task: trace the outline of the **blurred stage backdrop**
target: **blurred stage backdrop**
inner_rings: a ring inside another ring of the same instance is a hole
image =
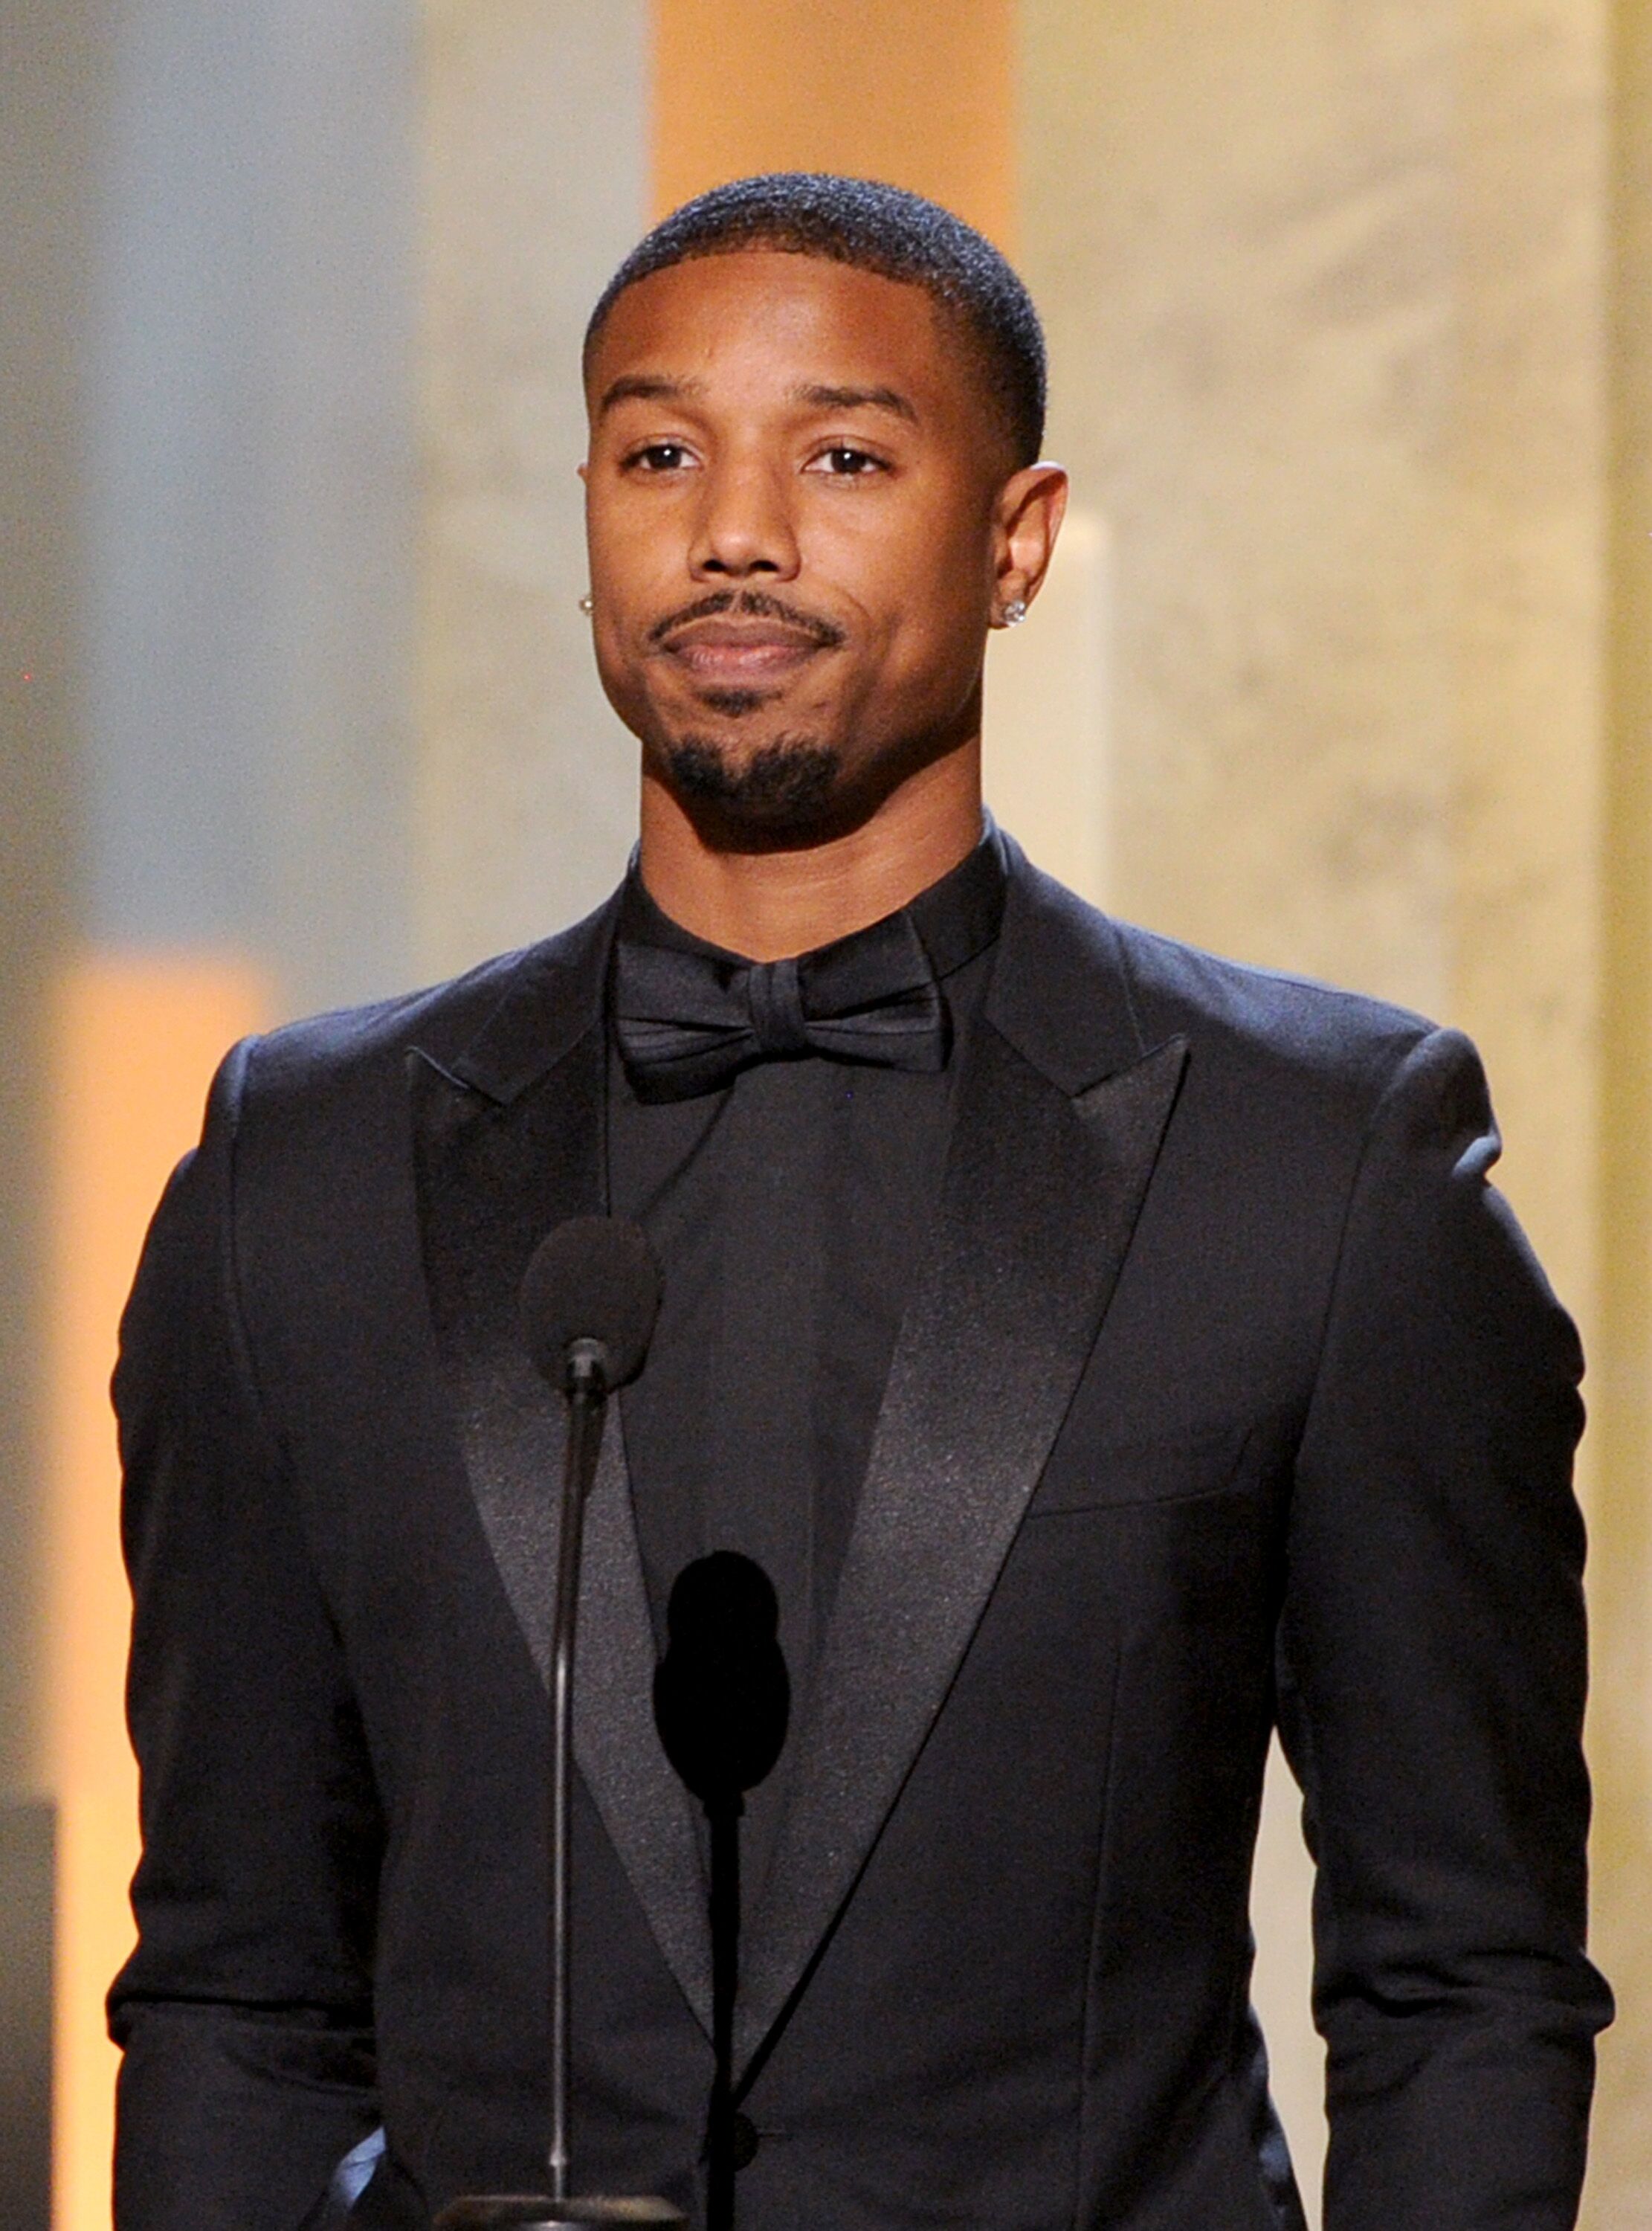
[[[5,0],[0,14],[4,585],[0,608],[0,2216],[19,2230],[106,2231],[112,2066],[99,2001],[127,1938],[133,1788],[118,1704],[126,1618],[106,1386],[119,1303],[163,1174],[192,1138],[209,1068],[235,1034],[288,1014],[404,987],[548,930],[599,897],[623,865],[633,816],[633,751],[599,697],[581,615],[577,340],[595,292],[649,217],[707,184],[758,168],[818,165],[895,179],[945,199],[1008,249],[1041,301],[1054,350],[1053,451],[1073,468],[1076,512],[1048,597],[993,669],[989,734],[992,800],[1036,856],[1104,904],[1232,954],[1339,979],[1468,1028],[1486,1051],[1508,1143],[1504,1180],[1591,1344],[1597,1947],[1625,2001],[1605,2048],[1590,2226],[1652,2222],[1652,1664],[1649,1660],[1652,1328],[1652,9],[1639,0]],[[1289,1789],[1275,1775],[1257,1872],[1260,1994],[1304,2182],[1318,2177],[1320,2057],[1306,2014],[1307,1879]]]

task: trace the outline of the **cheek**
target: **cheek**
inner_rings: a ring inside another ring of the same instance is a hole
[[[906,540],[890,556],[897,560],[887,576],[894,624],[889,644],[892,665],[905,678],[932,675],[938,683],[971,675],[979,664],[991,605],[991,572],[983,559],[981,536],[971,531],[935,532]]]
[[[977,505],[957,497],[951,502],[932,508],[925,518],[913,520],[901,540],[905,560],[913,582],[922,581],[927,599],[939,610],[953,612],[984,608],[991,577],[991,527]]]
[[[658,488],[638,492],[623,486],[609,486],[587,495],[585,519],[587,546],[592,572],[606,580],[610,592],[628,600],[646,599],[663,579],[681,578],[682,564],[682,529],[677,514],[680,508]]]
[[[881,693],[888,702],[925,721],[955,713],[977,682],[982,668],[982,630],[971,598],[964,609],[932,604],[911,615],[895,634],[881,674]]]
[[[611,598],[616,593],[623,594],[636,585],[640,572],[649,571],[650,555],[648,538],[637,534],[636,522],[627,521],[610,505],[590,509],[587,519],[587,543],[594,584],[600,579]]]
[[[982,623],[989,609],[991,574],[987,533],[979,519],[934,508],[911,510],[893,507],[831,524],[817,546],[822,577],[834,572],[875,627],[881,623],[894,635],[948,633],[960,626]]]

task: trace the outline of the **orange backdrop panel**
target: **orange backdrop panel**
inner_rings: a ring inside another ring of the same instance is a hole
[[[137,1855],[136,1773],[125,1731],[121,1687],[131,1617],[118,1536],[119,1471],[108,1394],[119,1320],[149,1219],[171,1167],[198,1135],[205,1088],[227,1045],[268,1018],[268,995],[257,974],[233,960],[91,954],[65,972],[55,1000],[52,1074],[51,1317],[49,1333],[48,1747],[50,1782],[59,1807],[55,1966],[54,2231],[108,2231],[115,2052],[104,2034],[103,1997],[133,1937],[126,1890]]]
[[[884,179],[939,199],[1011,252],[1015,230],[1015,48],[1013,0],[654,0],[653,184],[656,216],[710,185],[748,173],[778,169],[822,169]]]

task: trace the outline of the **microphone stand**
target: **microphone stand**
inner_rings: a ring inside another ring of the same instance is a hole
[[[732,2088],[733,2017],[738,1983],[740,1906],[739,1820],[744,1810],[743,1796],[732,1792],[705,1801],[710,1838],[709,1919],[712,1947],[713,2078],[708,2108],[707,2156],[707,2231],[732,2231],[734,2218],[733,2099]]]
[[[571,2052],[570,1866],[571,1835],[572,1688],[584,1509],[598,1463],[609,1389],[607,1347],[597,1338],[579,1338],[568,1344],[565,1380],[568,1416],[551,1644],[550,1689],[552,1754],[549,1798],[551,2089],[551,2134],[548,2152],[548,2195],[481,2195],[455,2201],[437,2215],[433,2231],[551,2231],[551,2227],[640,2224],[679,2227],[687,2220],[671,2203],[654,2196],[569,2195],[570,2158],[568,2098]]]
[[[565,1383],[569,1411],[552,1634],[551,1669],[552,1754],[549,1827],[552,2122],[548,2163],[552,2199],[566,2200],[569,2172],[568,2082],[571,2052],[570,1866],[571,1832],[572,1672],[575,1650],[584,1509],[598,1462],[606,1404],[605,1355],[599,1342],[584,1339],[570,1345]]]

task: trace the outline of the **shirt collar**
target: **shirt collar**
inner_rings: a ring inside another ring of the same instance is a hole
[[[903,909],[929,956],[938,980],[944,981],[997,941],[1002,926],[1009,872],[1003,838],[990,814],[984,812],[982,837],[965,859],[912,899]],[[673,921],[650,896],[641,880],[637,854],[634,850],[622,891],[617,931],[621,937],[667,948],[696,953],[742,967],[749,959],[709,942]],[[842,954],[882,928],[875,922],[798,959],[813,960]]]

